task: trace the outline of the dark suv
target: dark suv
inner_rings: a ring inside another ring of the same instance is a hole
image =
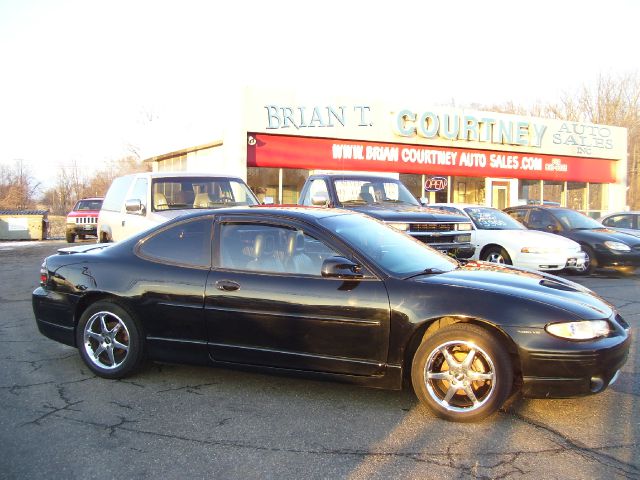
[[[301,192],[299,205],[320,205],[357,211],[378,219],[397,229],[405,232],[431,247],[456,258],[467,259],[474,255],[475,247],[470,243],[472,226],[468,217],[423,207],[400,181],[393,178],[362,174],[316,174],[308,178]]]
[[[607,228],[598,222],[574,210],[568,208],[552,206],[527,206],[508,207],[504,211],[531,229],[554,233],[571,239],[579,243],[586,255],[584,268],[581,273],[592,273],[597,267],[614,268],[626,272],[633,272],[640,264],[640,238]]]

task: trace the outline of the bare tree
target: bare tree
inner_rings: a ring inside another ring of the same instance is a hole
[[[481,108],[486,110],[523,115],[529,115],[580,122],[586,122],[616,126],[627,128],[628,132],[628,153],[627,176],[628,181],[627,204],[633,209],[640,209],[640,77],[636,73],[622,76],[617,78],[601,75],[593,86],[584,86],[576,93],[564,93],[557,103],[544,105],[538,104],[528,109],[510,102],[499,105],[492,105]]]
[[[12,210],[22,210],[34,208],[35,204],[35,196],[40,187],[40,183],[36,181],[28,168],[22,160],[16,160],[13,167],[4,166],[0,166],[0,208]]]
[[[63,215],[69,212],[78,200],[89,197],[100,197],[105,195],[114,178],[126,174],[150,170],[150,165],[144,163],[136,156],[128,156],[110,162],[101,170],[89,177],[83,175],[81,169],[75,162],[59,171],[56,183],[54,187],[46,191],[42,200],[54,214]]]

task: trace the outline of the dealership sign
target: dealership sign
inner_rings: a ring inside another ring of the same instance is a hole
[[[343,141],[327,138],[318,138],[250,133],[247,143],[247,166],[266,167],[371,171],[422,174],[443,176],[495,177],[543,180],[609,183],[615,182],[616,162],[611,160],[490,150],[361,141]]]

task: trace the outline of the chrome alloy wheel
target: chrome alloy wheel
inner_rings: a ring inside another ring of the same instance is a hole
[[[126,360],[129,349],[129,331],[121,318],[111,312],[101,311],[92,315],[87,322],[84,331],[84,348],[88,358],[95,366],[109,370],[117,368]]]
[[[425,365],[424,376],[428,393],[435,402],[450,412],[471,412],[481,407],[491,398],[496,386],[496,375],[493,363],[489,355],[475,344],[465,341],[451,341],[442,344],[433,349]]]

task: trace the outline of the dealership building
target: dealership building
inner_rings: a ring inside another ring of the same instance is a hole
[[[259,195],[278,203],[296,203],[303,184],[310,174],[320,171],[374,172],[399,178],[415,196],[429,202],[469,203],[503,208],[519,204],[552,202],[575,209],[597,218],[601,212],[625,209],[627,182],[627,130],[619,127],[446,107],[436,107],[418,102],[386,102],[384,98],[363,98],[280,90],[244,88],[231,99],[229,112],[224,112],[224,130],[217,136],[195,140],[174,139],[171,146],[164,145],[164,151],[147,150],[145,155],[155,171],[190,171],[232,174],[242,177]]]

